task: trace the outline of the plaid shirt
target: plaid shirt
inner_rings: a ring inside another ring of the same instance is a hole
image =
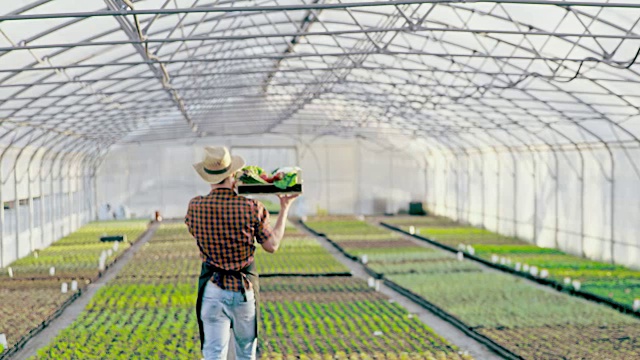
[[[225,270],[238,271],[253,263],[255,250],[254,238],[260,245],[272,237],[272,231],[269,225],[269,214],[260,202],[237,195],[230,189],[217,189],[212,191],[206,196],[197,196],[190,201],[185,221],[191,233],[195,238],[200,249],[201,257],[204,262]],[[222,288],[238,292],[244,288],[250,290],[251,284],[243,273],[242,279],[231,276],[222,276],[216,273],[211,280]]]

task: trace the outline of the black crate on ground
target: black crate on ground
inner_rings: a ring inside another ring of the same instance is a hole
[[[100,237],[100,241],[105,242],[123,242],[127,240],[127,239],[126,235],[106,235]]]
[[[411,202],[409,205],[409,215],[427,215],[427,213],[424,209],[423,204],[422,202]]]

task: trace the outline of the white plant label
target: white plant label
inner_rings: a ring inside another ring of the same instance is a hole
[[[113,254],[113,252],[110,248],[107,252],[107,257],[111,257]]]
[[[51,267],[49,270],[49,272],[50,276],[54,276],[55,274],[55,267]]]
[[[499,257],[496,255],[492,255],[491,258],[492,263],[497,263],[499,261]]]
[[[8,274],[10,278],[13,278],[14,277],[14,273],[12,267],[8,267]]]
[[[8,344],[6,336],[4,333],[0,333],[0,344],[6,349],[8,348]]]
[[[458,250],[464,251],[466,247],[465,246],[464,244],[460,243],[458,246]]]
[[[63,282],[61,286],[61,292],[63,293],[67,293],[68,291],[68,284],[65,282]]]
[[[467,252],[472,255],[476,254],[475,253],[475,250],[471,245],[467,245]]]
[[[368,262],[368,256],[365,254],[361,256],[361,261],[363,264],[367,264]]]
[[[640,299],[635,299],[633,303],[633,310],[636,311],[640,310]]]
[[[113,251],[116,252],[118,251],[119,247],[119,242],[115,242],[113,246]]]
[[[381,331],[375,331],[373,335],[376,336],[382,336],[383,334],[383,332]]]
[[[500,259],[500,264],[502,265],[506,265],[506,258],[502,257]]]
[[[572,283],[573,288],[577,291],[579,291],[581,286],[581,282],[577,280],[574,280]]]
[[[522,268],[523,273],[524,272],[528,272],[530,268],[528,264],[525,263]]]
[[[380,280],[376,280],[375,283],[375,288],[374,286],[375,291],[380,291],[382,281]]]
[[[414,226],[410,226],[409,229],[409,233],[412,235],[416,234],[415,233],[415,228]]]
[[[457,260],[459,261],[463,261],[464,257],[464,254],[461,252],[457,252]]]
[[[521,271],[522,267],[521,262],[520,264],[519,262],[515,264],[515,270],[517,271]]]
[[[540,273],[540,277],[543,278],[547,278],[549,275],[549,271],[546,269],[542,269]]]
[[[100,271],[104,271],[105,269],[105,260],[102,256],[99,260],[99,269]]]
[[[73,280],[71,283],[71,290],[73,291],[77,291],[78,289],[78,284],[76,280]]]
[[[373,277],[369,277],[368,280],[368,286],[373,288],[375,285],[375,279]]]
[[[530,269],[530,274],[534,276],[537,276],[539,272],[537,267],[536,266],[532,266]]]
[[[564,284],[566,285],[570,285],[571,283],[571,278],[569,277],[565,277],[564,280]]]

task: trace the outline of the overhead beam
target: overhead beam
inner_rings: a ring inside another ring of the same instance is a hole
[[[610,2],[606,3],[590,1],[533,0],[392,0],[388,1],[380,1],[333,3],[303,4],[295,5],[253,6],[218,7],[208,6],[189,8],[163,9],[95,11],[34,14],[0,15],[0,21],[31,20],[65,18],[79,18],[124,16],[137,15],[163,15],[209,13],[257,12],[301,11],[357,8],[422,4],[480,4],[484,3],[499,4],[534,5],[545,5],[563,7],[599,7],[622,8],[637,8],[638,4],[630,3]]]

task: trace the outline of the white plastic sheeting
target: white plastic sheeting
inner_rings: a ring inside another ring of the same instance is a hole
[[[638,188],[639,178],[635,170],[640,164],[640,149],[611,149],[611,156],[603,147],[581,152],[569,149],[560,151],[542,150],[535,152],[524,151],[512,154],[506,151],[470,151],[466,153],[438,154],[428,157],[427,183],[427,201],[429,208],[438,213],[495,231],[525,239],[544,247],[555,247],[571,253],[603,261],[612,261],[634,267],[640,267],[640,192]]]
[[[326,212],[334,214],[379,214],[408,209],[409,201],[419,201],[425,197],[424,165],[398,149],[386,148],[368,141],[361,141],[327,138],[304,142],[294,142],[290,139],[274,137],[201,139],[197,142],[148,143],[118,146],[111,151],[98,171],[97,184],[98,204],[108,203],[114,206],[123,204],[130,208],[133,216],[149,217],[158,209],[165,218],[184,218],[188,201],[194,196],[208,193],[208,186],[198,176],[191,165],[201,160],[203,153],[202,148],[207,145],[225,145],[232,149],[232,153],[244,156],[249,164],[261,165],[268,169],[286,165],[298,165],[303,169],[304,194],[296,203],[293,213],[299,216]]]
[[[54,153],[42,148],[24,148],[3,150],[0,190],[0,204],[5,204],[0,210],[0,268],[21,257],[28,255],[34,250],[44,248],[56,240],[76,230],[83,224],[94,218],[93,199],[95,191],[93,181],[92,164],[85,162],[84,154],[62,153]]]

